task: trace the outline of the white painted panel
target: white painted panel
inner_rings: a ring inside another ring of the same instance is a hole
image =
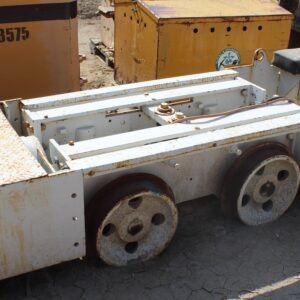
[[[232,144],[264,139],[274,136],[281,135],[285,133],[298,132],[300,129],[300,113],[251,123],[247,124],[209,131],[194,135],[148,145],[102,154],[67,162],[67,164],[71,169],[78,170],[83,169],[86,176],[94,175],[98,173],[103,174],[116,171],[122,169],[128,169],[148,164],[198,152],[207,151]]]
[[[192,85],[213,82],[230,80],[235,78],[238,74],[238,73],[232,70],[225,70],[221,71],[197,74],[190,75],[150,81],[137,83],[128,84],[124,85],[84,91],[65,94],[51,96],[27,100],[23,100],[22,103],[24,108],[32,110],[44,108],[56,107],[62,105],[67,105],[92,101],[97,101],[109,98],[136,94],[137,93],[141,93],[160,90],[160,89],[173,88],[188,85]]]
[[[82,174],[80,171],[64,173],[59,175],[42,177],[23,182],[1,186],[0,193],[0,280],[6,278],[62,262],[74,259],[85,255],[85,238],[83,184]]]
[[[105,113],[106,111],[110,111],[122,108],[137,107],[145,105],[158,104],[164,101],[170,101],[190,97],[196,97],[213,93],[221,93],[239,89],[240,90],[248,88],[251,84],[250,82],[238,78],[235,80],[212,83],[179,87],[160,91],[154,91],[150,93],[134,95],[125,97],[121,97],[107,100],[84,103],[79,104],[36,111],[31,111],[25,110],[25,112],[33,122],[42,121],[46,124],[50,122],[67,118],[71,118],[80,117],[97,113]]]

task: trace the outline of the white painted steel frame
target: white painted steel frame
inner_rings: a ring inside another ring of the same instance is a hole
[[[109,173],[121,169],[127,169],[144,165],[159,161],[170,159],[193,153],[205,151],[230,145],[244,143],[249,141],[258,140],[272,136],[297,132],[300,130],[300,110],[297,105],[284,103],[277,105],[258,109],[254,112],[259,115],[257,118],[253,117],[253,111],[249,111],[230,116],[222,120],[214,121],[220,125],[218,126],[212,122],[206,125],[204,121],[187,125],[181,124],[168,125],[169,135],[159,142],[149,143],[140,138],[139,142],[136,135],[135,140],[130,146],[130,140],[127,147],[122,143],[120,138],[116,138],[119,143],[119,148],[114,149],[107,146],[106,152],[99,147],[102,145],[101,138],[95,143],[80,142],[77,147],[77,151],[69,150],[72,146],[66,145],[61,147],[66,155],[71,157],[66,163],[71,170],[83,170],[85,176],[89,176],[90,172],[96,175]],[[158,137],[162,138],[159,127],[156,133]],[[149,129],[145,129],[141,137],[146,136]],[[112,140],[114,136],[107,138]],[[172,137],[172,133],[177,135]]]
[[[192,99],[192,105],[177,104],[173,106],[189,115],[194,114],[202,114],[206,111],[221,111],[253,103],[260,103],[266,99],[265,90],[238,77],[236,71],[226,70],[226,71],[186,76],[176,78],[166,79],[117,87],[105,88],[104,90],[84,92],[23,101],[23,117],[28,127],[33,129],[34,134],[46,148],[49,141],[52,137],[60,144],[66,143],[71,140],[78,141],[78,131],[83,131],[88,127],[95,133],[88,138],[94,138],[132,131],[156,126],[156,122],[164,121],[153,112],[161,102]],[[128,113],[122,113],[122,109],[126,111]]]
[[[120,175],[138,172],[146,172],[159,176],[168,183],[174,192],[177,203],[210,194],[218,195],[226,172],[229,167],[236,158],[237,150],[244,151],[256,142],[277,141],[289,147],[299,161],[300,107],[286,101],[265,107],[239,113],[225,117],[196,120],[186,124],[177,124],[157,126],[156,122],[167,124],[169,119],[155,114],[155,110],[161,102],[193,98],[192,102],[175,105],[176,110],[189,114],[204,114],[260,102],[266,99],[265,90],[238,77],[236,72],[228,70],[214,73],[202,74],[109,88],[22,101],[22,116],[29,134],[34,134],[47,149],[54,164],[66,170],[31,178],[1,186],[0,217],[0,280],[9,277],[85,255],[84,205],[98,189]],[[68,144],[69,139],[76,137],[76,130],[80,130],[82,139]],[[120,113],[119,108],[132,108],[137,106],[137,110],[130,110],[126,113]],[[119,122],[107,122],[110,118]],[[123,127],[123,121],[130,123]],[[87,125],[97,128],[92,130]],[[3,156],[0,160],[5,161]]]

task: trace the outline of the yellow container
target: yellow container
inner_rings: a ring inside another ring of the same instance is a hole
[[[292,14],[279,6],[275,0],[163,0],[139,0],[135,1],[121,0],[115,0],[115,77],[118,83],[125,83],[218,70],[232,64],[251,64],[254,50],[258,48],[265,48],[270,60],[274,51],[280,49],[287,48],[290,34],[292,19]]]
[[[78,53],[77,1],[72,0],[1,0],[0,7],[0,99],[23,98],[23,99],[30,98],[80,90],[80,71]]]

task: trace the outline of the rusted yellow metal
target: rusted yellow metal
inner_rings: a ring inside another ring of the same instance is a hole
[[[1,53],[0,60],[1,64],[0,73],[1,84],[0,95],[0,99],[21,98],[30,98],[80,90],[80,77],[78,51],[77,3],[73,0],[2,0],[0,6],[0,45]]]
[[[185,1],[173,0],[138,0],[134,2],[126,0],[115,0],[115,52],[116,80],[120,83],[134,82],[210,71],[223,68],[232,64],[248,64],[252,62],[253,52],[258,48],[264,48],[270,60],[275,50],[286,48],[288,44],[292,19],[292,15],[272,0],[242,0],[238,1],[226,0],[189,0]]]

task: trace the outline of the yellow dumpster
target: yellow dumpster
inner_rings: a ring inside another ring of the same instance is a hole
[[[0,5],[0,100],[14,98],[28,98],[80,90],[80,77],[78,53],[77,3],[75,0],[1,0]]]
[[[250,64],[252,59],[254,50],[258,48],[265,48],[270,60],[274,51],[280,49],[287,48],[290,34],[292,19],[292,14],[281,7],[273,0],[172,0],[139,0],[135,1],[123,0],[115,0],[115,78],[120,83],[126,83],[217,70],[221,69],[229,65],[242,64]]]

